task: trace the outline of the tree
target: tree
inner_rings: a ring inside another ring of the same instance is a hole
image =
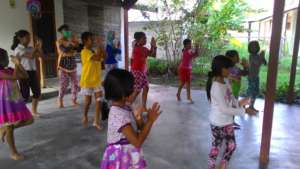
[[[146,28],[153,31],[157,34],[157,41],[159,46],[163,47],[165,51],[165,55],[169,65],[175,64],[179,61],[181,54],[183,37],[187,34],[187,29],[185,28],[186,24],[186,18],[188,11],[184,7],[187,2],[184,0],[158,0],[154,1],[150,6],[150,8],[157,8],[157,18],[158,22],[151,21],[151,20],[147,12],[144,10],[141,11],[144,17],[150,21]]]
[[[205,56],[213,56],[221,52],[228,42],[230,38],[230,34],[229,31],[237,31],[241,32],[246,30],[243,26],[243,24],[250,9],[246,2],[243,0],[205,0],[196,7],[192,13],[189,21],[188,32],[190,37],[201,46],[201,54]]]
[[[247,4],[242,0],[192,0],[188,1],[184,0],[152,0],[151,3],[150,8],[157,8],[157,18],[158,22],[149,22],[147,28],[155,32],[158,37],[158,45],[164,48],[167,61],[168,61],[168,70],[173,67],[176,67],[179,61],[181,54],[183,38],[187,37],[191,38],[194,42],[199,44],[200,48],[201,56],[209,56],[211,57],[221,52],[228,42],[230,38],[230,34],[229,31],[243,31],[247,30],[243,26],[246,16],[250,10]],[[151,20],[146,10],[141,10],[144,17],[151,21]],[[187,3],[193,3],[192,7]]]

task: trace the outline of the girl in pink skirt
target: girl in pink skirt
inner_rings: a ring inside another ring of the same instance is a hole
[[[141,117],[143,110],[142,105],[137,111],[132,111],[128,104],[132,103],[134,99],[134,78],[132,74],[125,70],[115,69],[109,72],[104,82],[105,94],[105,98],[112,101],[112,106],[109,113],[107,139],[108,144],[105,150],[100,169],[146,169],[146,164],[141,147],[148,135],[154,123],[160,114],[160,107],[158,103],[153,104],[152,108],[147,110],[148,116],[147,121],[144,121]]]
[[[8,56],[6,51],[0,48],[0,137],[3,143],[7,141],[10,149],[11,155],[12,160],[21,160],[25,157],[18,153],[15,145],[14,134],[14,130],[20,127],[22,127],[33,123],[33,118],[30,111],[27,108],[18,88],[17,80],[29,78],[25,70],[20,63],[19,57],[12,57],[12,61],[15,65],[15,69],[7,68],[9,61]]]

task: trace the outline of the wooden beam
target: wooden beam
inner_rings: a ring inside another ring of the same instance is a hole
[[[272,33],[270,47],[270,54],[268,66],[267,83],[267,90],[265,98],[265,103],[263,121],[262,135],[260,155],[260,164],[261,168],[266,168],[269,160],[270,147],[272,130],[272,126],[274,106],[275,94],[278,69],[278,64],[280,44],[281,38],[283,18],[284,8],[285,4],[285,0],[274,0],[273,20],[272,29]]]
[[[129,25],[128,20],[128,10],[130,9],[124,8],[124,37],[125,53],[125,69],[128,70],[129,70],[129,33],[128,26],[129,28],[128,23]]]
[[[288,88],[287,100],[289,104],[292,104],[294,100],[295,94],[294,87],[295,89],[295,83],[297,67],[297,62],[299,49],[300,31],[300,3],[299,1],[299,6],[297,12],[297,17],[296,28],[294,40],[294,46],[293,51],[292,62],[290,74],[289,89]]]

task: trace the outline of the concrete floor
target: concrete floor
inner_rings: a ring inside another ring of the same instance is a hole
[[[84,129],[80,125],[81,109],[73,109],[71,106],[61,110],[56,109],[55,99],[50,99],[40,103],[40,110],[44,114],[43,118],[39,119],[31,126],[20,129],[16,131],[16,135],[17,145],[20,151],[26,155],[27,159],[23,161],[17,162],[10,160],[7,145],[0,143],[0,169],[94,169],[99,168],[100,159],[104,150],[106,139],[106,132],[99,132],[92,128]],[[155,125],[149,137],[143,146],[146,158],[150,169],[207,169],[207,156],[210,146],[210,132],[208,120],[208,114],[210,109],[204,91],[193,91],[193,97],[196,103],[192,105],[184,102],[179,103],[175,101],[175,97],[176,89],[171,87],[152,86],[149,95],[150,102],[157,101],[161,103],[163,113]],[[298,146],[300,138],[300,107],[277,104],[275,109],[270,163],[268,169],[298,169],[300,165],[300,146]],[[229,169],[259,169],[258,164],[261,135],[262,113],[256,117],[249,117],[237,118],[237,122],[242,125],[242,129],[236,132],[238,147],[230,163]],[[263,109],[263,101],[258,101],[257,107],[261,110]],[[66,99],[70,98],[68,95]]]

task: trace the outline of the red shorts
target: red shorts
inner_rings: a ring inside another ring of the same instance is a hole
[[[186,82],[190,82],[191,80],[191,74],[192,70],[191,69],[183,68],[179,68],[179,73],[180,81],[184,83]]]

